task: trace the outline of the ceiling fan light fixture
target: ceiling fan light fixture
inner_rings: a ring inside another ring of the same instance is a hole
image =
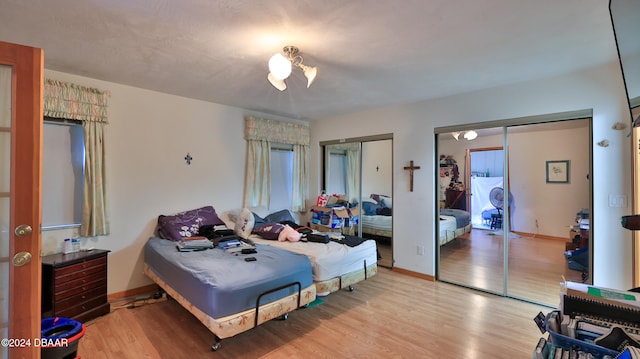
[[[304,74],[308,81],[307,87],[308,89],[313,82],[314,82],[317,75],[318,70],[317,67],[313,67],[304,65],[300,64],[296,66],[300,67],[303,70]]]
[[[277,53],[272,56],[268,62],[270,73],[273,77],[279,80],[283,80],[289,77],[291,73],[292,69],[291,61],[286,58],[281,54]]]
[[[477,132],[473,130],[470,130],[465,132],[463,137],[468,140],[472,140],[478,137],[478,136]]]
[[[268,62],[270,72],[267,77],[270,83],[279,90],[283,92],[287,87],[284,81],[286,79],[290,76],[293,66],[300,68],[307,79],[307,88],[309,88],[316,78],[318,72],[318,68],[314,66],[308,66],[303,64],[303,58],[299,55],[297,55],[299,51],[297,47],[293,46],[287,46],[283,48],[284,55],[280,53],[273,55]]]
[[[457,141],[459,140],[460,132],[452,132],[451,134],[453,138]]]
[[[285,80],[278,79],[270,72],[267,77],[270,83],[276,88],[281,91],[284,91],[286,88],[287,87],[285,82],[283,81]]]

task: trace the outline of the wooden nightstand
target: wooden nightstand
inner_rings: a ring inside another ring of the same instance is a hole
[[[55,254],[42,257],[42,317],[62,317],[84,322],[110,312],[110,305],[107,299],[107,255],[110,251],[94,249],[90,251],[84,251],[68,254]]]

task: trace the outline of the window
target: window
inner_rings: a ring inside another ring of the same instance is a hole
[[[328,194],[347,194],[346,185],[346,181],[347,173],[346,166],[347,160],[345,151],[335,152],[337,151],[331,151],[329,155],[329,168],[331,169],[328,174],[328,179],[327,188],[325,189]]]
[[[84,138],[82,126],[74,121],[45,118],[43,134],[43,172],[42,185],[43,189],[42,200],[42,229],[56,229],[70,227],[79,227],[82,221],[83,186],[84,178]]]
[[[284,209],[290,209],[292,205],[293,182],[293,152],[291,146],[277,144],[273,144],[271,150],[270,173],[271,171],[270,186],[270,200],[269,211]]]

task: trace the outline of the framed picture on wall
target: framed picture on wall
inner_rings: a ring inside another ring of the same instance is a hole
[[[546,161],[546,183],[569,183],[570,165],[570,160],[559,160],[557,161]]]

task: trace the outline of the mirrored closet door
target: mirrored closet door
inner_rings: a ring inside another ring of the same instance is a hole
[[[640,126],[640,80],[640,40],[637,35],[640,31],[640,2],[631,0],[610,0],[609,6],[618,52],[621,67],[628,99],[633,127],[632,144],[632,150],[634,167],[633,172],[634,192],[632,203],[632,214],[640,214],[640,150]],[[633,277],[634,287],[640,287],[640,232],[633,230],[633,258],[634,270]]]
[[[590,227],[591,221],[592,185],[590,180],[591,166],[591,124],[590,110],[493,123],[501,126],[473,129],[478,136],[471,140],[455,139],[456,133],[470,131],[469,127],[437,129],[440,170],[438,231],[439,235],[437,278],[441,280],[498,294],[550,305],[557,305],[560,278],[580,282],[590,282],[592,262]],[[452,193],[463,198],[464,205],[452,200]],[[464,218],[468,218],[469,226],[463,226]]]
[[[335,195],[344,197],[352,207],[358,207],[359,215],[358,223],[351,233],[362,237],[376,240],[378,249],[378,265],[391,268],[393,264],[393,197],[392,190],[393,186],[392,169],[392,135],[383,135],[323,142],[319,143],[323,147],[324,159],[324,165],[323,188],[330,198]]]

